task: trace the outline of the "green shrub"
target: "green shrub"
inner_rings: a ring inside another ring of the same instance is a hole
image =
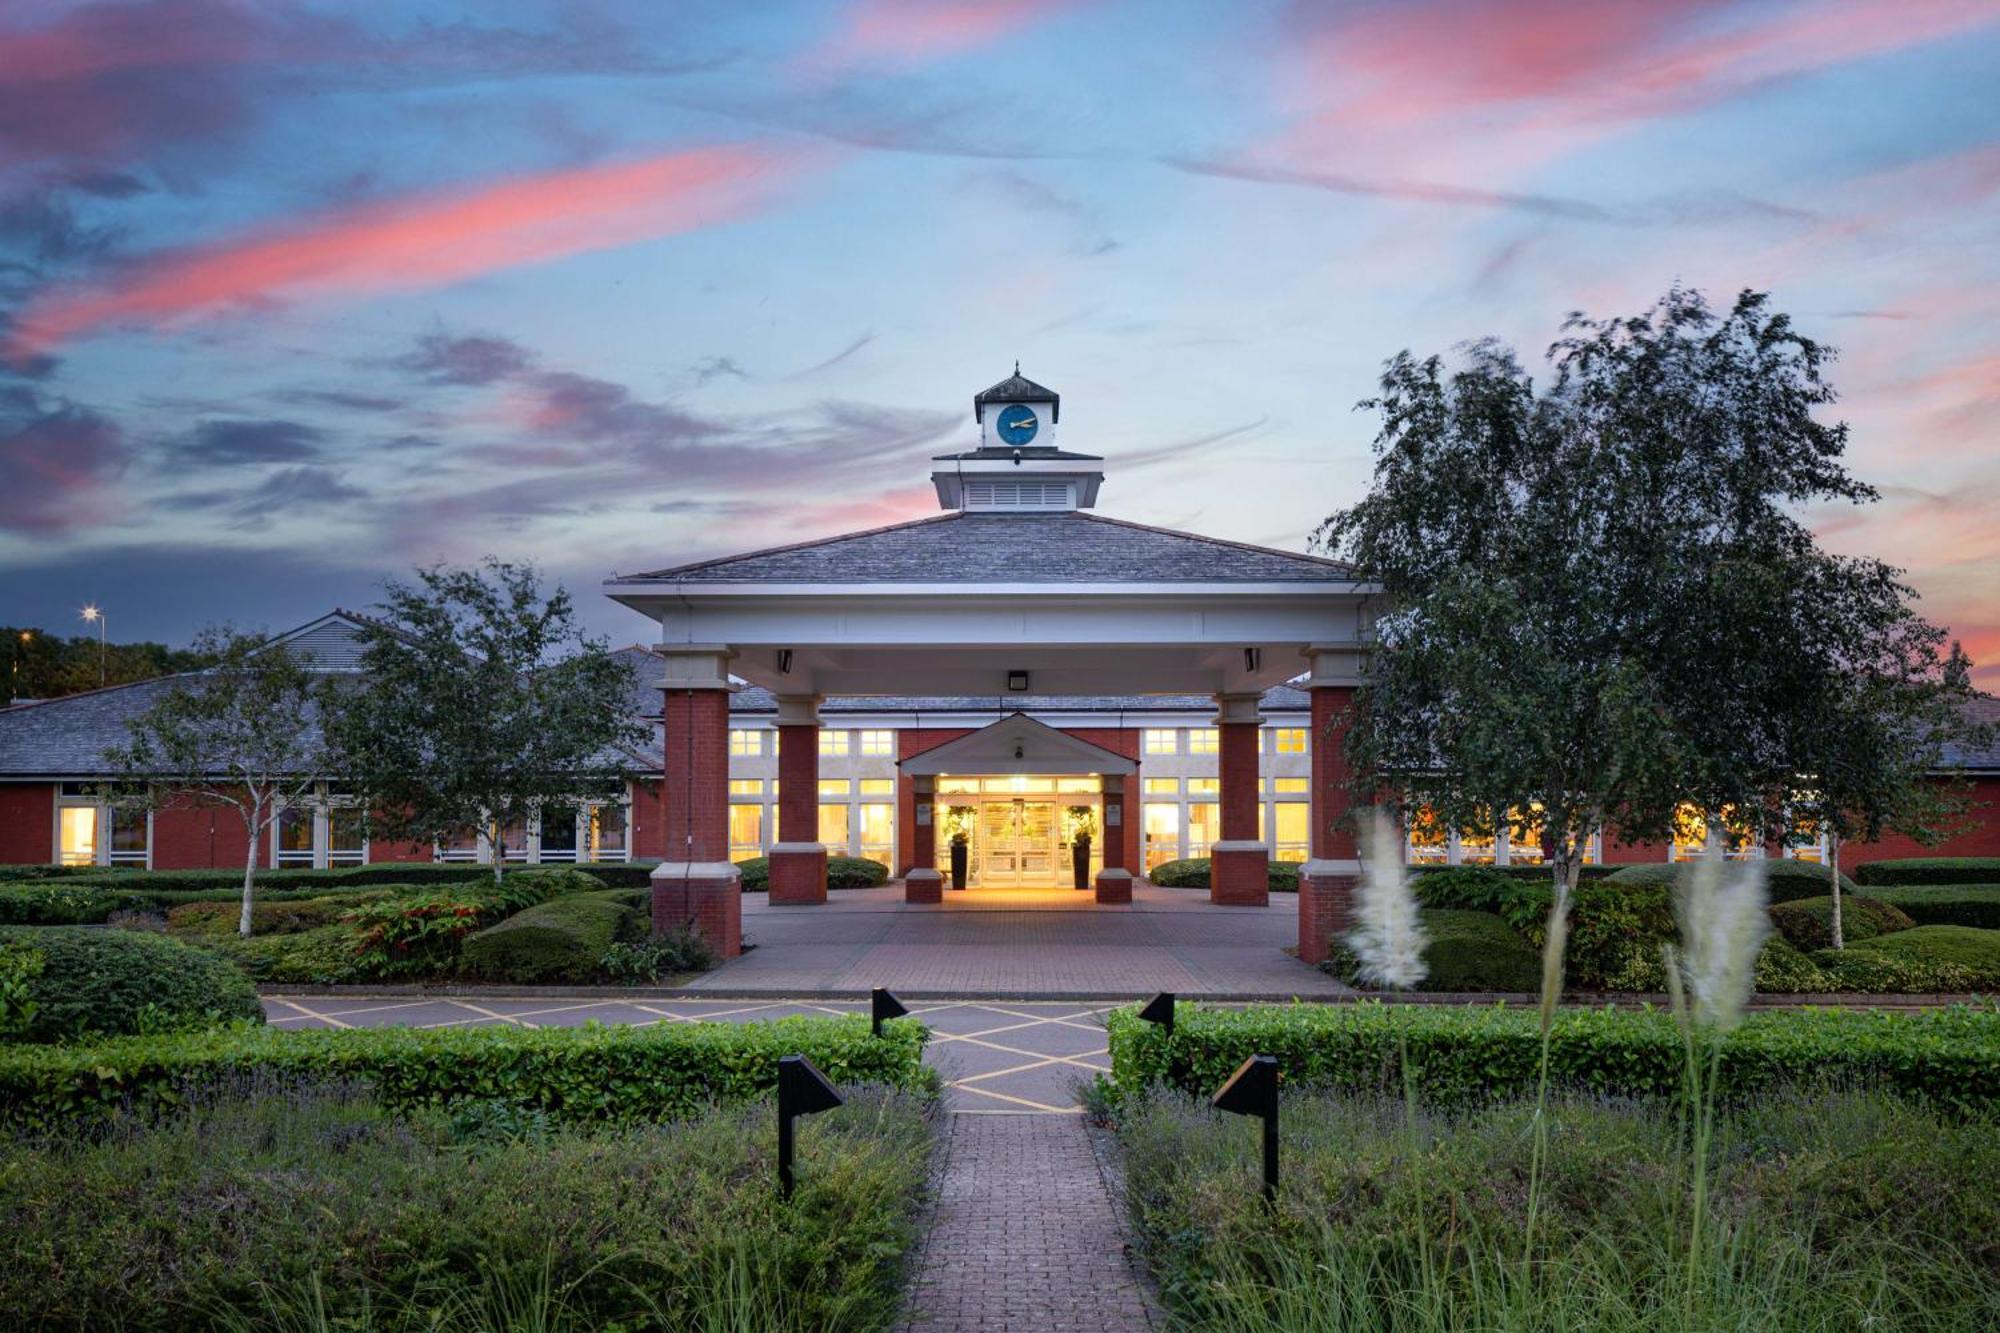
[[[1530,883],[1523,883],[1524,877],[1510,875],[1492,867],[1447,867],[1412,872],[1410,883],[1420,902],[1427,907],[1488,912],[1498,912],[1506,904],[1528,895],[1537,895],[1537,900],[1546,905],[1552,890],[1552,877],[1547,873]]]
[[[89,1034],[119,1034],[184,1025],[245,1020],[261,1023],[264,1015],[253,986],[239,970],[217,956],[157,934],[70,927],[26,928],[0,928],[0,948],[26,948],[41,956],[41,970],[29,985],[35,1011],[23,1034],[30,1041],[52,1041]]]
[[[769,861],[767,857],[754,857],[735,863],[741,877],[741,887],[744,892],[768,892],[769,882]]]
[[[1957,925],[2000,930],[2000,885],[1948,886],[1871,889],[1871,896],[1897,907],[1919,925]]]
[[[230,960],[258,983],[322,985],[363,979],[356,972],[357,940],[352,927],[339,923],[294,932],[254,935],[246,940],[230,932],[189,938],[202,948]]]
[[[1425,907],[1419,915],[1429,939],[1423,955],[1428,971],[1418,990],[1430,992],[1533,992],[1540,986],[1540,953],[1499,916],[1489,912]],[[1351,984],[1359,984],[1357,960],[1343,948],[1331,956],[1323,968]]]
[[[676,974],[703,971],[713,967],[717,960],[707,940],[696,930],[683,928],[656,936],[614,942],[599,961],[599,970],[608,981],[628,985],[649,985]]]
[[[1459,1008],[1362,1003],[1221,1009],[1186,1002],[1178,1008],[1173,1033],[1138,1019],[1135,1007],[1115,1011],[1107,1018],[1114,1085],[1123,1094],[1161,1082],[1202,1097],[1213,1092],[1253,1053],[1276,1056],[1285,1082],[1357,1091],[1401,1090],[1400,1051],[1407,1049],[1419,1095],[1427,1104],[1446,1106],[1535,1093],[1541,1057],[1540,1019],[1534,1006]],[[1722,1041],[1718,1086],[1735,1099],[1785,1081],[1841,1080],[1986,1113],[2000,1108],[2000,1012],[1960,1007],[1905,1014],[1823,1010],[1752,1014]],[[1678,1026],[1664,1011],[1604,1009],[1558,1011],[1550,1035],[1549,1071],[1552,1085],[1599,1095],[1675,1097],[1683,1090],[1686,1052]]]
[[[1770,909],[1769,915],[1778,932],[1796,948],[1808,952],[1832,947],[1832,896],[1821,896],[1776,903]],[[1843,938],[1849,944],[1909,928],[1916,923],[1896,907],[1874,899],[1842,895]]]
[[[102,923],[115,911],[139,910],[152,905],[145,894],[130,894],[93,885],[49,879],[0,885],[0,925],[69,925]]]
[[[1970,988],[1989,989],[2000,985],[2000,931],[1948,925],[1918,926],[1892,935],[1884,935],[1858,943],[1855,948],[1894,959],[1947,965],[1964,969],[1975,977]]]
[[[1816,965],[1811,958],[1778,934],[1767,941],[1754,964],[1753,984],[1756,992],[1770,994],[1812,994],[1832,992],[1840,989],[1838,981]],[[1664,969],[1662,965],[1660,985],[1664,985]]]
[[[2000,881],[2000,857],[1930,857],[1886,860],[1863,863],[1855,870],[1854,877],[1864,885],[1901,886],[1976,884],[1992,884]]]
[[[1188,858],[1164,863],[1145,874],[1146,879],[1156,887],[1206,889],[1211,887],[1211,858]],[[1270,892],[1298,892],[1300,863],[1273,860],[1268,864],[1268,886]]]
[[[759,1330],[886,1330],[896,1316],[898,1277],[916,1238],[934,1124],[926,1098],[848,1084],[848,1106],[799,1122],[797,1194],[781,1203],[773,1186],[775,1125],[768,1106],[733,1107],[670,1125],[610,1129],[562,1124],[506,1101],[467,1102],[452,1113],[387,1109],[361,1089],[261,1082],[202,1099],[162,1123],[120,1119],[95,1135],[20,1145],[0,1180],[0,1216],[9,1219],[8,1263],[0,1266],[0,1306],[15,1329],[369,1330],[373,1333],[471,1333],[475,1330]]]
[[[40,1006],[35,998],[35,984],[46,966],[45,956],[29,940],[10,940],[0,944],[0,1042],[26,1039],[32,1028]]]
[[[33,864],[0,864],[0,884],[46,880],[99,874],[104,868],[96,866],[68,866],[43,863]]]
[[[298,933],[336,924],[357,906],[398,896],[398,888],[386,888],[357,893],[291,900],[255,901],[252,908],[252,936]],[[242,915],[240,901],[218,900],[187,903],[172,907],[166,912],[167,931],[176,937],[205,942],[214,936],[235,935]]]
[[[921,1062],[929,1031],[914,1019],[890,1020],[876,1038],[865,1015],[836,1018],[785,1018],[769,1022],[527,1029],[517,1027],[284,1031],[272,1029],[221,1029],[70,1045],[0,1047],[0,1129],[51,1130],[128,1105],[147,1114],[182,1104],[193,1090],[255,1075],[284,1079],[357,1080],[393,1109],[450,1105],[464,1099],[502,1099],[566,1121],[654,1121],[686,1116],[714,1103],[759,1098],[774,1089],[779,1056],[803,1053],[837,1085],[876,1083],[914,1090],[936,1090],[938,1076]]]
[[[837,890],[877,887],[887,882],[889,871],[885,863],[867,858],[830,856],[827,865],[828,889]],[[741,887],[744,892],[766,892],[769,887],[769,862],[767,857],[756,857],[737,862],[736,866],[741,875]]]
[[[1830,868],[1821,864],[1793,859],[1767,859],[1748,863],[1760,866],[1765,870],[1767,890],[1771,901],[1775,903],[1816,896],[1827,896],[1831,879]],[[1607,878],[1609,883],[1657,885],[1671,888],[1691,867],[1691,862],[1673,863],[1645,863],[1622,866]],[[1843,873],[1841,877],[1842,892],[1852,895],[1860,891],[1853,879]]]
[[[377,979],[442,975],[455,970],[463,937],[499,922],[510,914],[568,893],[600,891],[603,886],[585,873],[563,868],[534,868],[510,873],[498,885],[489,877],[481,883],[404,894],[362,904],[343,916],[356,938],[353,972],[357,977]]]
[[[602,960],[637,903],[637,892],[629,889],[612,889],[561,897],[527,908],[464,939],[459,953],[465,974],[482,979],[529,984],[544,982],[584,982],[596,978]]]

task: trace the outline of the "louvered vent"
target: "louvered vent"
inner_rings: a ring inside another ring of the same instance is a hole
[[[1068,482],[1048,482],[1032,480],[968,480],[964,484],[964,505],[967,510],[1065,510],[1074,508],[1073,484]]]

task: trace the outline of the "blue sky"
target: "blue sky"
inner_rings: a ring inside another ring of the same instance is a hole
[[[245,4],[192,0],[76,5],[14,0],[0,32],[0,619],[69,627],[85,600],[106,606],[113,635],[181,640],[212,618],[277,627],[371,597],[384,574],[491,553],[535,560],[576,590],[594,628],[627,642],[647,627],[594,592],[605,575],[931,513],[926,458],[970,439],[969,397],[1014,364],[1064,394],[1063,443],[1107,455],[1104,513],[1291,547],[1366,485],[1371,418],[1352,409],[1387,356],[1496,334],[1537,358],[1568,311],[1637,312],[1677,280],[1724,300],[1753,285],[1844,354],[1836,368],[1858,473],[1884,490],[1883,504],[1811,515],[1828,544],[1895,560],[1979,657],[2000,659],[2000,329],[1995,194],[2000,188],[2000,3],[1991,0],[1279,3],[844,0],[807,4]]]

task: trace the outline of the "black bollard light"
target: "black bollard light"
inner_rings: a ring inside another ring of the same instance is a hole
[[[1261,1117],[1263,1121],[1263,1169],[1264,1191],[1267,1204],[1275,1201],[1278,1179],[1278,1062],[1273,1055],[1253,1055],[1240,1065],[1223,1087],[1214,1096],[1211,1103],[1216,1109],[1235,1114]]]
[[[910,1011],[886,988],[877,987],[872,990],[871,999],[871,1027],[872,1035],[880,1037],[882,1024],[885,1020],[906,1016]]]
[[[1157,994],[1140,1009],[1138,1016],[1141,1020],[1160,1025],[1170,1037],[1174,1031],[1176,995],[1171,992],[1162,992]]]
[[[777,1102],[779,1120],[778,1169],[782,1197],[789,1199],[793,1192],[794,1121],[797,1116],[827,1111],[843,1104],[842,1095],[804,1055],[794,1054],[779,1059]]]

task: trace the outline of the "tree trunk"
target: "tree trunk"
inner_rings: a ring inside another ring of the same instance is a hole
[[[252,933],[255,876],[261,831],[265,824],[260,816],[247,819],[248,842],[242,892],[242,900],[238,931],[240,937],[249,938]]]
[[[1836,950],[1844,949],[1843,909],[1839,869],[1840,837],[1829,832],[1828,843],[1830,878],[1830,890],[1832,897],[1831,926],[1831,947]]]

